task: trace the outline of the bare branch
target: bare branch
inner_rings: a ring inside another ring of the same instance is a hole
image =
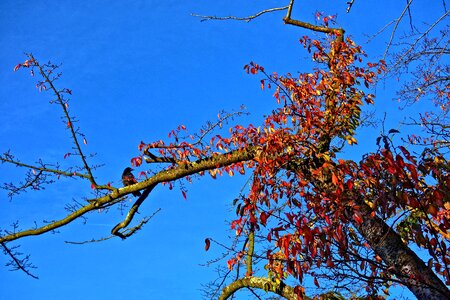
[[[383,57],[383,59],[385,59],[391,45],[396,32],[398,26],[404,15],[408,10],[409,12],[409,8],[413,0],[409,0],[407,3],[407,4],[399,17],[395,20],[395,25],[393,30],[391,34],[391,36],[384,54]]]
[[[47,84],[53,92],[56,97],[54,101],[58,103],[61,107],[64,113],[64,116],[67,121],[67,126],[70,130],[73,142],[75,144],[76,150],[82,161],[84,168],[88,174],[88,178],[93,185],[97,186],[95,179],[89,166],[86,160],[86,157],[83,152],[81,148],[80,143],[78,139],[77,134],[81,134],[74,127],[74,120],[70,115],[68,109],[68,101],[64,99],[62,94],[63,92],[71,94],[71,91],[67,89],[59,90],[55,87],[54,83],[55,79],[59,78],[59,74],[52,78],[50,78],[50,74],[59,66],[51,65],[42,65],[36,60],[32,54],[28,54],[29,59],[33,62],[33,66],[37,67],[41,75],[44,79],[44,82],[40,83],[40,86],[46,88],[45,84]],[[86,143],[86,141],[83,135],[83,142]],[[48,67],[50,69],[45,69]]]
[[[346,13],[349,13],[354,3],[354,0],[351,0],[347,2],[348,6],[346,10]]]
[[[192,16],[202,18],[201,21],[214,20],[233,20],[250,22],[252,20],[266,13],[277,11],[285,10],[289,7],[287,6],[283,6],[285,7],[280,7],[268,9],[259,12],[253,15],[251,15],[246,17],[242,17],[228,16],[226,17],[208,16],[196,14],[191,14]]]
[[[114,227],[111,232],[113,235],[118,236],[123,239],[124,239],[132,235],[138,229],[132,230],[126,233],[127,232],[119,232],[119,230],[127,227],[133,219],[135,214],[138,212],[138,209],[143,202],[154,188],[156,185],[155,183],[144,190],[140,197],[139,197],[130,209],[125,219]]]
[[[151,219],[160,211],[161,211],[161,208],[158,208],[151,216],[143,218],[140,223],[133,227],[125,229],[123,233],[124,236],[128,237],[135,233],[137,231],[141,230],[143,226],[144,225]],[[79,242],[69,241],[65,241],[65,243],[70,244],[79,245],[96,242],[100,242],[105,241],[118,236],[117,233],[116,235],[112,235],[107,237],[105,237],[98,239],[93,239]]]
[[[53,169],[46,167],[49,165],[47,164],[43,164],[41,161],[41,166],[27,164],[23,163],[16,159],[8,152],[7,152],[2,155],[0,155],[0,162],[5,163],[10,163],[19,167],[24,167],[29,169],[38,171],[43,172],[53,173],[57,175],[60,175],[68,177],[79,177],[88,179],[89,175],[77,172],[68,172],[57,169]]]
[[[13,249],[7,247],[5,243],[4,242],[0,242],[0,244],[3,248],[4,252],[11,258],[11,262],[6,265],[9,266],[13,266],[13,270],[20,270],[27,274],[29,276],[35,279],[39,279],[38,277],[29,272],[28,268],[35,268],[28,261],[29,259],[28,254],[25,258],[21,259],[20,260],[17,256],[21,254],[21,253],[16,252],[15,253]]]
[[[415,47],[419,41],[420,41],[439,23],[449,15],[450,11],[446,11],[443,15],[438,18],[432,25],[430,25],[428,29],[422,34],[411,44],[409,49],[406,51],[404,53],[398,60],[390,69],[394,68],[395,67],[403,61],[403,57],[404,59],[410,52],[414,50]]]

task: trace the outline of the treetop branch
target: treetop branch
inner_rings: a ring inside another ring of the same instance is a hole
[[[213,20],[231,20],[244,21],[249,22],[258,17],[264,14],[269,13],[276,11],[286,10],[290,6],[283,6],[285,7],[280,7],[263,10],[253,15],[248,16],[244,17],[228,16],[226,17],[208,16],[196,14],[191,14],[192,16],[202,18],[201,22],[202,21]]]

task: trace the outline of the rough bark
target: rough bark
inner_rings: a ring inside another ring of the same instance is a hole
[[[243,288],[255,288],[263,290],[267,292],[271,292],[279,295],[289,300],[299,300],[293,288],[289,286],[284,284],[283,282],[277,283],[267,278],[255,277],[250,276],[239,279],[235,281],[223,289],[219,300],[225,300],[232,296],[235,292]],[[304,297],[305,300],[309,299],[308,297]]]

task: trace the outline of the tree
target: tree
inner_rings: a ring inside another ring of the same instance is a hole
[[[29,188],[39,188],[52,181],[52,177],[75,177],[89,181],[97,196],[73,209],[66,217],[34,229],[5,231],[0,240],[5,252],[18,268],[28,272],[27,261],[19,259],[10,243],[23,237],[50,232],[94,211],[122,203],[124,196],[143,189],[142,194],[128,211],[126,218],[112,229],[112,234],[126,240],[147,222],[148,217],[134,227],[129,227],[139,208],[158,183],[172,186],[173,182],[209,174],[215,179],[217,175],[252,172],[248,190],[234,201],[237,217],[230,226],[236,231],[237,242],[232,248],[234,255],[227,261],[230,272],[245,264],[246,274],[235,279],[222,290],[221,299],[226,299],[243,287],[273,292],[289,299],[304,298],[303,280],[310,277],[318,287],[337,280],[353,284],[364,282],[369,296],[376,297],[382,285],[387,289],[394,281],[405,285],[419,298],[442,299],[450,294],[441,280],[449,281],[448,198],[448,171],[445,154],[434,144],[417,155],[403,146],[396,146],[391,139],[397,130],[390,130],[378,138],[379,151],[367,154],[360,162],[343,159],[341,155],[344,144],[356,144],[355,131],[362,121],[361,112],[363,104],[373,104],[374,96],[367,91],[386,69],[385,62],[362,62],[365,55],[361,48],[346,36],[343,29],[330,27],[333,17],[317,14],[322,24],[316,25],[291,18],[294,0],[286,8],[285,23],[323,34],[318,40],[304,36],[299,40],[317,64],[317,68],[297,76],[270,74],[261,66],[252,62],[245,66],[247,73],[262,75],[261,88],[274,89],[274,97],[278,105],[259,126],[234,126],[227,137],[219,136],[215,131],[240,112],[219,114],[217,123],[210,123],[196,134],[189,135],[182,124],[168,135],[170,140],[139,144],[140,155],[132,159],[132,164],[138,166],[143,163],[163,165],[162,170],[134,185],[121,188],[97,182],[80,144],[87,142],[69,113],[67,96],[72,91],[56,87],[58,65],[42,64],[31,55],[15,69],[28,68],[42,76],[38,86],[41,90],[51,90],[56,99],[51,102],[60,106],[73,140],[75,151],[66,155],[78,155],[82,166],[64,169],[41,162],[37,165],[24,164],[7,151],[1,157],[2,162],[30,169],[22,185],[6,185],[12,195]],[[412,249],[413,244],[428,250],[430,259],[427,266]],[[255,265],[262,265],[267,269],[266,276],[256,276]],[[292,286],[285,282],[290,278],[295,279]],[[205,239],[207,251],[212,240]]]

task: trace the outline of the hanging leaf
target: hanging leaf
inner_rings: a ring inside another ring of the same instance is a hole
[[[207,238],[205,240],[205,251],[208,251],[210,247],[210,240],[211,239]]]

